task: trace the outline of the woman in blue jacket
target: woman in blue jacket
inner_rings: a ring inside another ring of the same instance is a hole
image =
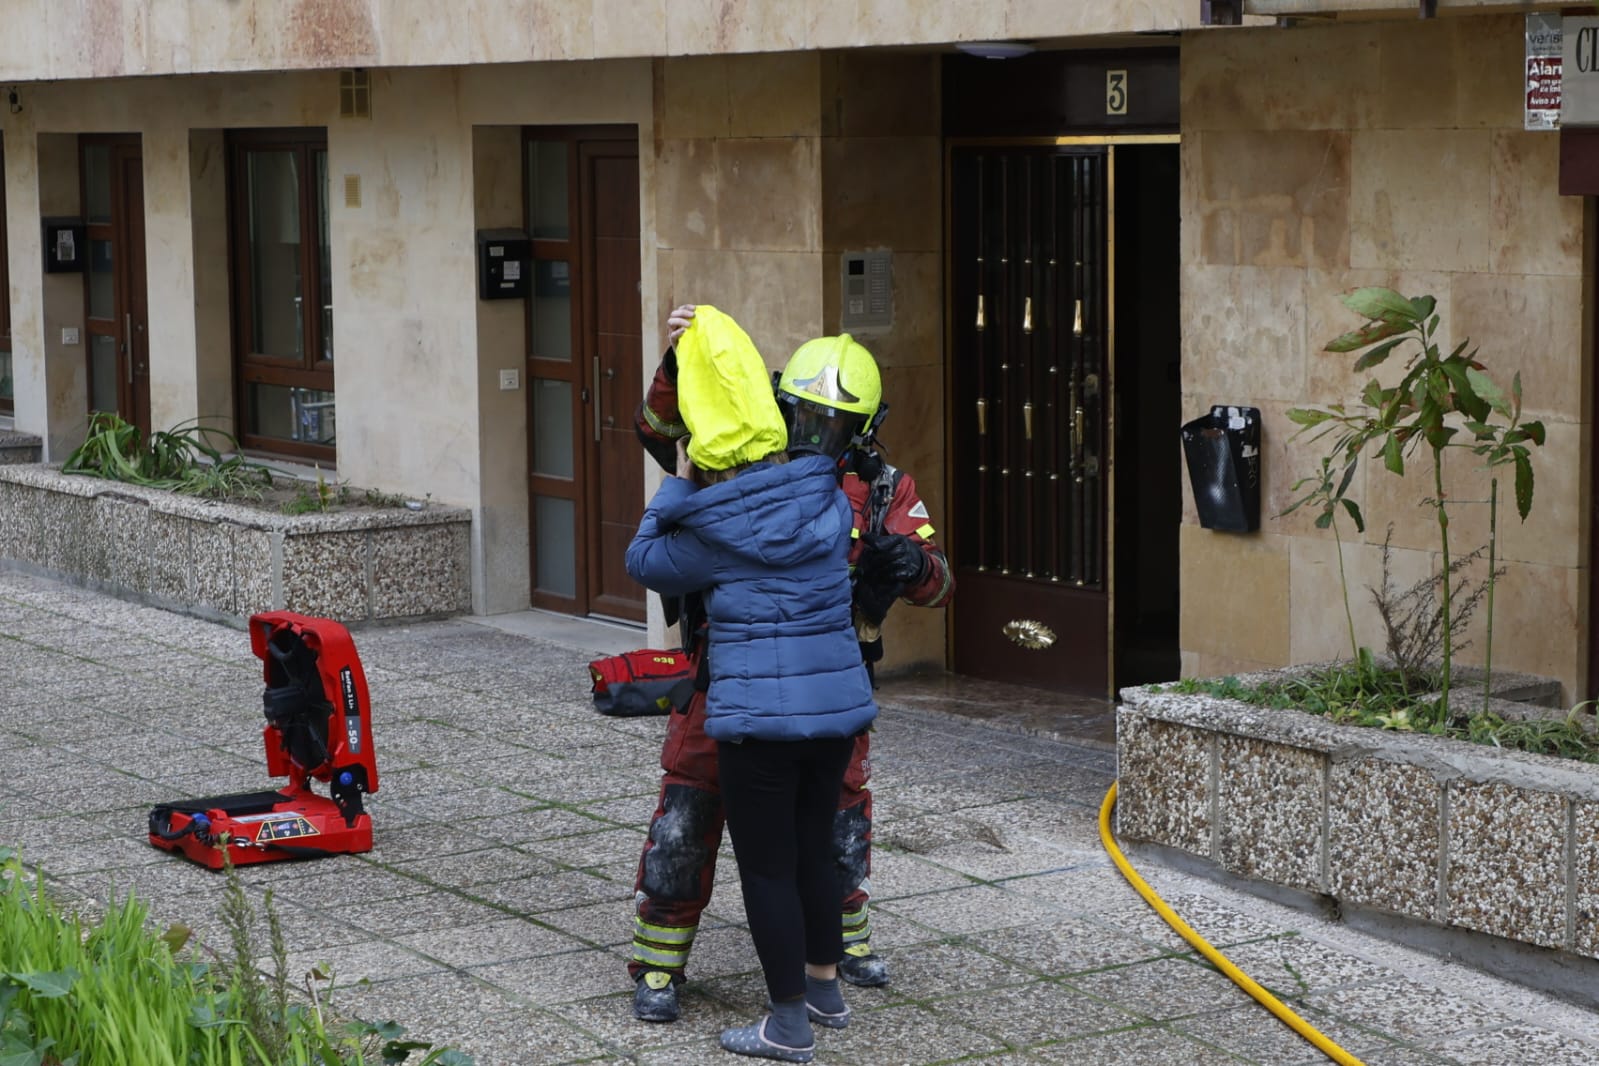
[[[755,1025],[723,1031],[721,1045],[734,1053],[805,1063],[814,1057],[813,1023],[841,1029],[850,1018],[836,979],[843,950],[829,832],[853,737],[870,725],[877,713],[852,623],[848,562],[852,513],[830,456],[811,454],[788,458],[786,432],[760,355],[732,319],[701,304],[692,326],[678,342],[680,410],[691,435],[680,449],[677,477],[665,479],[648,507],[625,559],[631,577],[667,597],[702,591],[709,622],[706,733],[716,741],[726,817],[738,865],[747,916],[770,996],[771,1012]]]

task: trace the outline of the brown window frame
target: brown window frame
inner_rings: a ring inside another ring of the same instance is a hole
[[[319,248],[320,244],[317,190],[315,186],[315,152],[328,152],[325,127],[285,128],[230,130],[227,135],[229,265],[235,389],[235,424],[240,445],[249,450],[329,462],[336,461],[336,446],[294,441],[248,432],[249,387],[260,384],[334,392],[335,361],[322,358],[324,340],[319,298],[323,282]],[[317,312],[302,315],[302,357],[296,359],[251,352],[253,306],[249,256],[247,184],[243,170],[246,152],[261,149],[295,149],[299,159],[302,299],[319,307]]]
[[[12,352],[12,331],[8,263],[8,241],[6,212],[4,147],[0,144],[0,351]],[[0,414],[14,414],[14,398],[0,397]],[[13,352],[12,372],[13,394],[15,387],[15,365]]]

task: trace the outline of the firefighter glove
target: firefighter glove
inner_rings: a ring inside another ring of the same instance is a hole
[[[864,537],[865,546],[858,560],[855,602],[861,613],[869,622],[880,625],[894,601],[909,588],[925,579],[928,562],[921,548],[909,537],[898,534],[869,534]]]

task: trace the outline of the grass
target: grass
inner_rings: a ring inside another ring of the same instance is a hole
[[[361,1066],[407,1062],[419,1052],[418,1066],[471,1066],[472,1060],[460,1052],[406,1039],[398,1024],[334,1023],[316,996],[305,1006],[290,994],[282,932],[268,895],[266,906],[274,973],[265,977],[255,969],[256,947],[252,939],[253,909],[235,871],[227,869],[222,912],[231,937],[231,957],[215,967],[184,951],[188,934],[181,925],[155,935],[145,905],[131,895],[111,902],[104,915],[94,922],[62,911],[46,891],[43,877],[26,869],[15,852],[0,848],[0,1048],[3,1066]]]
[[[1489,711],[1443,716],[1440,711],[1435,678],[1378,667],[1365,652],[1358,662],[1332,666],[1298,677],[1248,684],[1233,676],[1200,679],[1190,678],[1159,687],[1158,691],[1209,695],[1276,709],[1291,709],[1324,716],[1337,723],[1450,737],[1484,745],[1599,763],[1599,727],[1590,704],[1578,704],[1563,718],[1512,720]]]

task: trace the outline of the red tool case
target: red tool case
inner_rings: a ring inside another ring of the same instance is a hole
[[[378,790],[378,776],[373,747],[369,695],[360,660],[347,628],[335,621],[280,611],[255,614],[248,622],[252,649],[263,664],[265,682],[263,735],[269,776],[289,778],[285,789],[176,801],[154,807],[149,816],[149,842],[213,869],[224,867],[224,850],[234,865],[370,851],[373,831],[362,797]],[[310,787],[313,779],[328,783],[330,796],[319,795]]]

